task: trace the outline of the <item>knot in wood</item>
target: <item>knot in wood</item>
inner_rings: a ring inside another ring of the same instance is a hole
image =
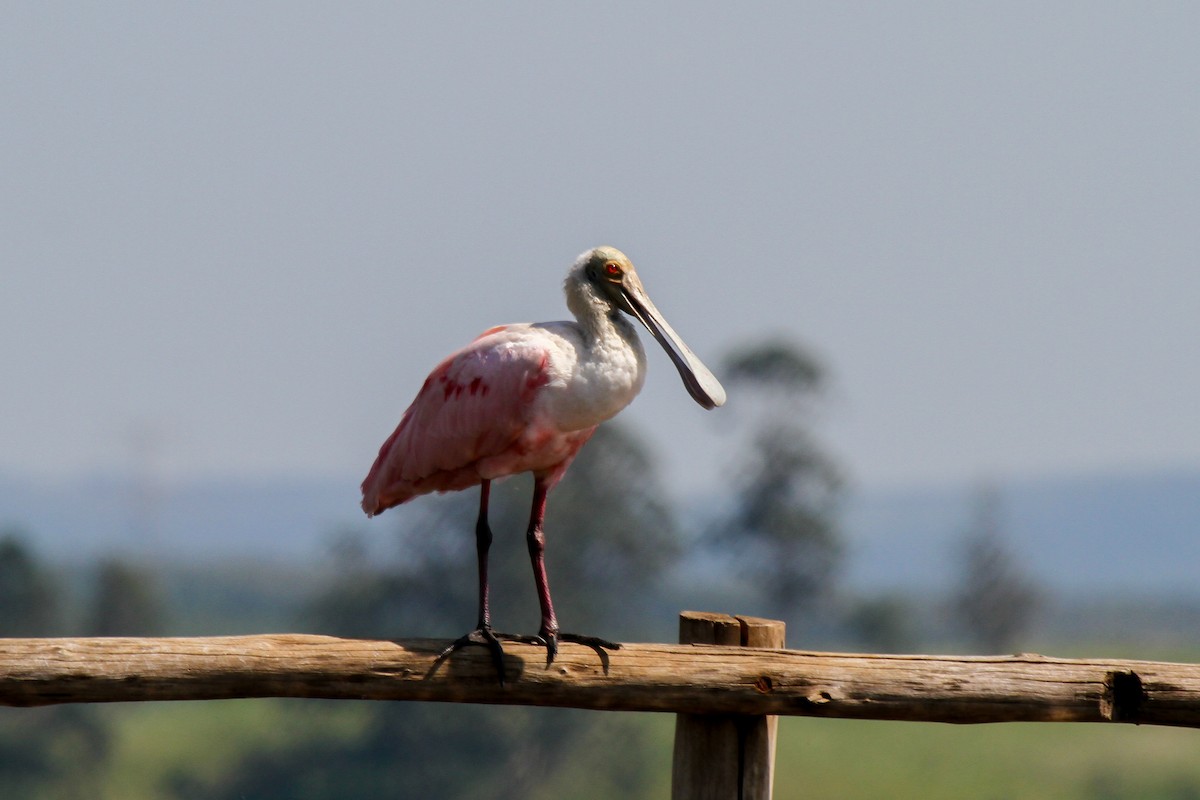
[[[1140,676],[1136,672],[1131,671],[1111,671],[1106,674],[1100,702],[1100,711],[1102,719],[1115,722],[1138,722],[1142,705],[1148,698]]]

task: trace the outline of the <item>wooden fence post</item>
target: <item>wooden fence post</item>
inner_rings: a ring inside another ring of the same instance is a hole
[[[718,714],[682,713],[677,715],[672,774],[672,800],[768,800],[772,797],[777,717]],[[685,611],[680,614],[680,644],[708,644],[764,648],[784,648],[785,625],[782,621]]]

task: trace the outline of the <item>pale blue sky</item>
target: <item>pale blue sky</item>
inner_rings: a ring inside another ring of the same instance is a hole
[[[811,346],[832,368],[836,386],[820,429],[857,481],[867,486],[1200,463],[1200,264],[1200,6],[1191,3],[699,4],[353,4],[14,4],[0,31],[0,471],[58,474],[131,465],[131,431],[158,430],[157,457],[168,474],[362,473],[432,364],[493,323],[563,318],[561,279],[574,256],[594,244],[612,243],[631,255],[659,308],[711,367],[727,349],[764,333],[786,333]],[[665,356],[654,350],[646,391],[624,415],[652,440],[670,485],[681,489],[715,482],[727,467],[719,417],[690,401]]]

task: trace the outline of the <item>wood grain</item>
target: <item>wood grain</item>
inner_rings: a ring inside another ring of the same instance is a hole
[[[435,663],[445,640],[368,641],[306,635],[254,636],[187,638],[81,638],[0,640],[0,705],[27,706],[61,703],[272,697],[294,697],[498,703],[608,710],[803,716],[972,723],[1016,721],[1111,722],[1200,727],[1200,665],[1124,660],[1050,658],[1032,654],[1008,656],[860,655],[709,645],[626,644],[618,651],[603,654],[581,645],[563,644],[557,662],[547,668],[543,648],[506,642],[507,684],[501,689],[485,652],[472,648]]]
[[[677,715],[676,721],[672,776],[672,797],[676,800],[723,800],[728,797],[745,800],[768,800],[772,797],[777,728],[777,716],[685,713]],[[785,645],[785,626],[783,622],[752,617],[684,611],[680,616],[680,644],[709,644],[780,649]]]

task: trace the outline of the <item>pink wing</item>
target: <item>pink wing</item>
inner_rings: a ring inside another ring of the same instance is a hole
[[[502,326],[488,330],[469,345],[446,359],[433,370],[391,436],[386,440],[362,486],[364,511],[371,516],[427,492],[460,490],[482,482],[478,467],[480,460],[500,455],[516,443],[529,426],[534,398],[548,380],[546,347],[520,333],[525,326]]]

